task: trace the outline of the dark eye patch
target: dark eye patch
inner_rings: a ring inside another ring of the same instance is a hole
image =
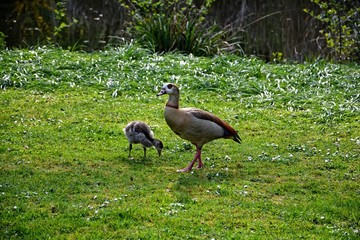
[[[168,84],[168,88],[171,89],[173,86],[173,84]]]

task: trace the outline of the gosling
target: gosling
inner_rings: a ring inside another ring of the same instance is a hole
[[[136,144],[140,143],[143,147],[144,151],[144,158],[146,158],[146,148],[149,148],[154,146],[157,150],[159,156],[161,156],[161,152],[163,148],[163,143],[159,140],[154,138],[154,135],[152,131],[149,126],[145,123],[140,121],[133,121],[129,123],[128,123],[126,127],[123,129],[124,133],[128,140],[129,144],[129,153],[128,157],[131,158],[131,156],[132,144]]]

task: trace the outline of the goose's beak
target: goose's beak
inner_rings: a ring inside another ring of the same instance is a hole
[[[165,89],[163,89],[155,96],[160,96],[166,94],[166,93]]]

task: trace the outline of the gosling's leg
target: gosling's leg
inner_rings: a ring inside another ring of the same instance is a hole
[[[129,147],[129,153],[128,157],[130,158],[131,156],[132,144],[130,142]]]
[[[146,158],[146,147],[143,147],[144,151],[144,158]]]

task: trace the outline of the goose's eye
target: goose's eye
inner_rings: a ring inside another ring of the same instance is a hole
[[[168,89],[170,89],[174,86],[172,84],[168,84]]]

